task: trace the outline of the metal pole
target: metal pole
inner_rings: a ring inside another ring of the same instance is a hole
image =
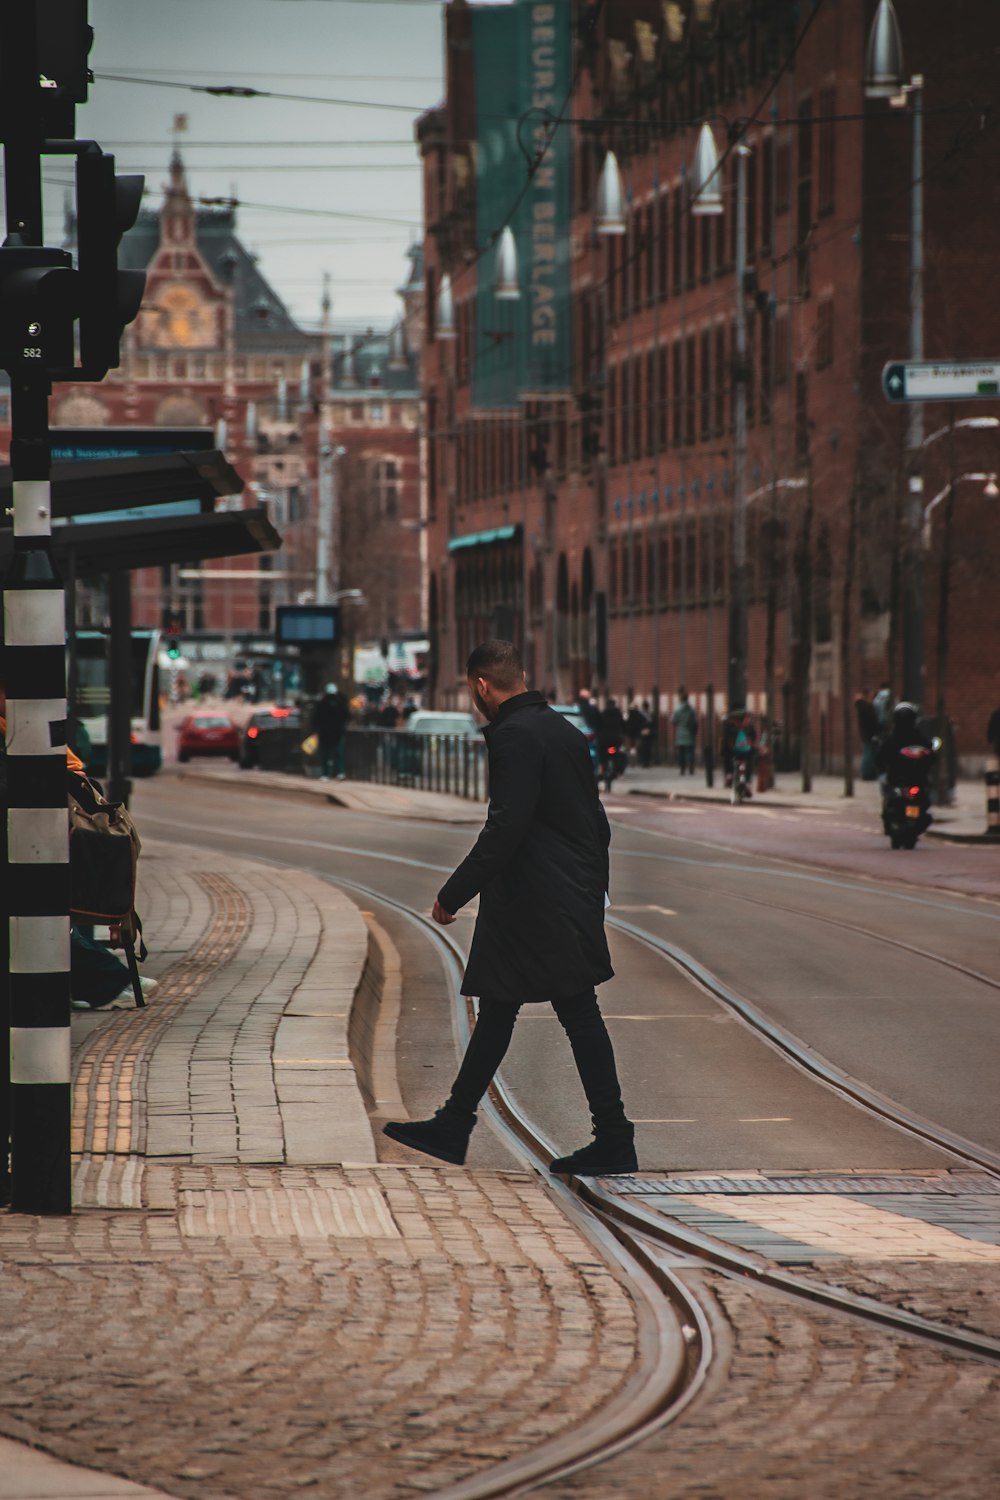
[[[746,419],[747,371],[746,367],[747,343],[745,289],[747,227],[746,222],[747,166],[748,147],[741,145],[736,148],[737,176],[735,269],[734,428],[734,468],[732,502],[732,566],[729,635],[728,707],[745,706],[747,699],[748,609],[747,548],[747,520],[745,498],[745,478],[747,431]]]
[[[919,705],[924,698],[924,631],[922,525],[922,483],[920,456],[924,433],[923,403],[909,404],[907,436],[907,474],[908,490],[905,517],[905,543],[906,557],[903,587],[903,698]],[[909,87],[912,114],[911,260],[910,281],[910,359],[916,361],[924,358],[924,335],[923,263],[924,259],[922,75],[914,75]]]
[[[6,869],[2,872],[9,926],[10,1128],[12,1210],[32,1214],[65,1214],[71,1211],[70,1129],[69,884],[65,743],[66,730],[65,596],[51,558],[51,506],[47,376],[11,374],[12,422],[13,558],[3,587],[8,795]],[[6,121],[5,184],[8,241],[42,245],[39,100],[35,2],[26,0],[19,6],[5,7],[0,48]]]
[[[131,578],[128,570],[122,569],[110,574],[108,582],[109,604],[108,674],[110,695],[107,738],[108,752],[107,778],[109,799],[127,805],[130,799],[132,674],[131,619]]]
[[[939,584],[936,663],[936,703],[935,708],[936,732],[942,743],[938,758],[936,779],[939,806],[947,805],[950,796],[946,692],[949,649],[949,607],[952,537],[956,480],[954,456],[954,409],[950,405],[947,440],[948,483],[945,503],[939,566]]]

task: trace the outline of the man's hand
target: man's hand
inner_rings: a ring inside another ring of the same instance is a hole
[[[432,917],[434,921],[440,925],[450,925],[456,921],[455,915],[449,913],[443,908],[438,900],[435,900],[432,912]]]

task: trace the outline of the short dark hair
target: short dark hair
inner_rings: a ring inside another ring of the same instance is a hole
[[[469,679],[484,677],[495,687],[505,690],[519,686],[524,676],[524,667],[520,653],[511,641],[493,639],[482,643],[473,650],[468,659],[466,673]]]

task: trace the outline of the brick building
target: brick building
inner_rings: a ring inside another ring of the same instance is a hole
[[[133,574],[133,622],[159,626],[167,609],[180,610],[188,638],[206,630],[231,635],[272,630],[274,604],[314,595],[320,465],[341,447],[352,478],[339,507],[340,532],[333,540],[330,571],[349,587],[363,560],[347,552],[358,532],[355,510],[367,521],[375,511],[412,520],[393,545],[394,568],[370,578],[365,601],[352,618],[358,637],[421,629],[417,367],[422,295],[420,251],[413,251],[410,279],[402,289],[401,319],[392,336],[370,330],[361,334],[330,327],[328,299],[321,332],[306,332],[297,325],[238,237],[235,207],[197,208],[189,195],[181,156],[174,152],[161,208],[145,210],[121,244],[119,264],[147,270],[146,292],[139,316],[126,332],[121,365],[99,385],[58,385],[50,402],[51,422],[58,427],[213,427],[217,440],[248,485],[236,505],[267,503],[285,546],[274,556],[211,563],[211,571],[232,571],[232,578],[183,578],[178,567]],[[100,623],[104,613],[100,592],[81,591],[86,623]],[[9,444],[9,404],[0,400],[0,444]]]
[[[726,708],[737,455],[736,382],[745,385],[747,432],[742,481],[748,544],[748,704],[780,724],[785,757],[823,769],[839,763],[857,689],[902,679],[901,598],[910,483],[923,480],[924,705],[936,705],[942,526],[948,503],[933,504],[954,472],[945,707],[971,760],[982,752],[985,716],[1000,700],[1000,622],[993,604],[1000,581],[1000,508],[985,477],[1000,466],[997,430],[962,424],[1000,410],[993,402],[924,406],[923,448],[907,465],[907,410],[883,398],[882,365],[909,355],[913,112],[864,95],[865,55],[876,0],[799,7],[783,0],[524,4],[530,26],[571,18],[571,88],[563,112],[571,131],[571,208],[565,247],[573,344],[566,390],[490,410],[475,400],[476,359],[514,359],[518,335],[508,324],[477,331],[477,272],[489,265],[498,224],[484,224],[476,186],[486,153],[477,141],[474,7],[452,0],[446,13],[446,100],[417,124],[425,171],[427,320],[424,378],[429,595],[439,702],[458,702],[467,649],[486,633],[511,634],[524,648],[532,683],[564,700],[585,685],[620,696],[657,697],[665,721],[684,682],[703,713]],[[1000,7],[977,0],[944,14],[930,0],[900,6],[907,78],[923,74],[925,355],[931,360],[974,359],[1000,355],[1000,308],[987,291],[1000,188],[1000,141],[991,109]],[[721,162],[722,214],[692,214],[693,155],[703,121],[712,122]],[[746,155],[746,361],[735,357],[737,140]],[[607,151],[615,151],[626,192],[624,235],[594,233],[595,190]],[[434,310],[443,276],[449,277],[457,338],[437,336]],[[944,425],[956,419],[950,469]]]

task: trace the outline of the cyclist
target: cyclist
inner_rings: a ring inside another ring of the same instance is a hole
[[[723,723],[722,742],[721,748],[726,786],[733,786],[738,768],[743,772],[743,796],[751,797],[750,783],[756,749],[756,731],[751,714],[743,708],[730,710]]]

